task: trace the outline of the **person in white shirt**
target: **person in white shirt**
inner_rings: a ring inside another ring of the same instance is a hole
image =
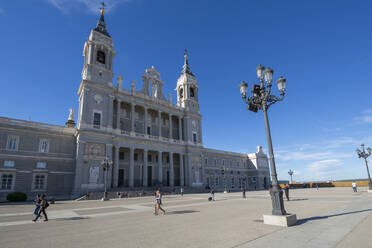
[[[352,182],[352,187],[354,192],[357,192],[357,186],[356,182]]]

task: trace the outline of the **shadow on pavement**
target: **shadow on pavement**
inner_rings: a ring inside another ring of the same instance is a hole
[[[54,219],[57,221],[61,221],[76,220],[89,219],[89,217],[72,217],[68,218],[60,218]]]
[[[301,201],[308,200],[308,198],[299,198],[295,199],[290,199],[290,201]]]
[[[168,215],[173,214],[185,214],[199,212],[201,211],[187,210],[181,210],[179,211],[173,211],[165,213]]]
[[[330,217],[333,217],[345,215],[359,213],[363,212],[372,211],[372,209],[364,209],[366,210],[361,210],[357,211],[347,212],[338,214],[322,216],[317,216],[298,220],[296,225],[300,225],[305,223],[309,221],[324,219],[326,219]]]

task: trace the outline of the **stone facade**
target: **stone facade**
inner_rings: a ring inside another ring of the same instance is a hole
[[[84,62],[81,85],[78,90],[79,104],[77,127],[75,129],[72,109],[65,127],[4,118],[0,118],[0,172],[3,173],[0,197],[4,197],[9,191],[20,191],[32,194],[37,191],[46,191],[49,195],[60,196],[71,195],[75,197],[90,191],[101,191],[104,187],[104,172],[100,163],[105,157],[114,162],[107,174],[107,184],[110,189],[125,188],[137,188],[165,186],[173,187],[180,186],[199,188],[211,187],[220,188],[239,189],[242,185],[249,189],[261,189],[269,185],[269,170],[267,157],[260,148],[256,153],[250,154],[235,153],[204,148],[202,137],[202,118],[199,108],[199,99],[197,79],[191,71],[186,53],[183,69],[177,83],[177,103],[173,105],[171,93],[167,100],[162,89],[164,83],[161,79],[160,74],[154,67],[146,69],[142,77],[142,90],[136,91],[136,81],[131,81],[126,90],[123,78],[120,74],[114,84],[112,70],[115,53],[112,38],[108,35],[102,14],[96,29],[92,30],[88,39],[83,48]]]

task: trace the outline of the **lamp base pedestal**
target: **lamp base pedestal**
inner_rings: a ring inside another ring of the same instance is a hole
[[[297,221],[297,218],[295,214],[287,214],[285,215],[263,215],[264,224],[282,226],[287,227],[295,225]]]

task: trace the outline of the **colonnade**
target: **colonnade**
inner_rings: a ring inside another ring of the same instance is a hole
[[[181,115],[178,115],[154,109],[151,109],[158,113],[157,119],[158,119],[157,125],[158,129],[155,136],[163,137],[171,139],[184,140],[184,134]],[[116,112],[116,129],[120,129],[121,114],[120,113],[122,103],[126,103],[131,105],[130,110],[130,128],[129,132],[136,132],[135,124],[136,120],[135,121],[136,106],[138,106],[144,110],[143,126],[143,130],[140,130],[140,132],[146,135],[152,135],[152,132],[149,134],[147,130],[148,118],[148,113],[150,109],[146,106],[140,105],[133,103],[129,103],[115,99],[117,105]],[[163,126],[161,122],[162,120],[162,113],[168,114],[169,123],[169,127],[168,134],[161,131]],[[178,137],[173,134],[173,123],[172,118],[175,117],[178,119]]]
[[[132,147],[128,147],[114,146],[113,153],[113,159],[114,163],[112,172],[113,176],[112,187],[147,187],[160,185],[173,187],[174,186],[183,186],[187,185],[188,174],[186,169],[185,154],[172,152]],[[119,160],[119,153],[122,152],[127,155],[129,151],[129,162],[128,159]],[[177,157],[177,163],[174,163],[174,157]],[[151,163],[148,161],[150,152]],[[156,160],[151,156],[156,155]],[[162,155],[166,155],[164,160]],[[169,156],[169,160],[168,162],[167,156]],[[121,174],[119,170],[123,170]],[[135,160],[135,153],[137,159]]]

